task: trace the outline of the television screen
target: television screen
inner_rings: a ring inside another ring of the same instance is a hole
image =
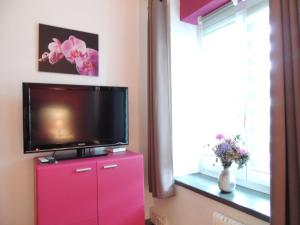
[[[124,145],[128,144],[128,89],[124,87],[88,86],[51,84],[23,83],[23,114],[24,136],[24,153],[84,148],[90,147],[105,146]]]

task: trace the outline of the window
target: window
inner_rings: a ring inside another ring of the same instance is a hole
[[[191,31],[184,26],[190,26],[171,21],[172,76],[174,153],[174,167],[175,175],[181,175],[189,173],[200,172],[213,176],[218,176],[221,170],[221,165],[215,165],[215,157],[212,150],[204,146],[212,142],[218,132],[230,135],[241,134],[246,143],[250,156],[250,160],[245,168],[237,171],[238,183],[260,191],[269,192],[270,166],[269,146],[270,138],[270,65],[270,45],[269,38],[270,34],[268,1],[262,0],[249,0],[236,7],[230,5],[203,19],[203,27],[200,38],[195,28]],[[187,44],[183,46],[184,40],[190,40]],[[183,29],[188,32],[178,32]]]

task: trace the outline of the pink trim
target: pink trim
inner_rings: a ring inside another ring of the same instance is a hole
[[[196,25],[197,25],[197,18],[200,16],[204,16],[217,9],[229,2],[231,1],[229,0],[180,0],[180,20],[189,23]]]

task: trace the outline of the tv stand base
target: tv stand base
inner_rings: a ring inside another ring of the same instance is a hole
[[[58,153],[57,151],[55,155],[54,153],[55,160],[59,161],[63,160],[76,159],[85,158],[96,157],[105,156],[109,154],[106,151],[95,148],[91,148],[85,149],[86,148],[82,148],[80,149],[76,149],[76,151],[67,151],[62,154],[56,154]]]

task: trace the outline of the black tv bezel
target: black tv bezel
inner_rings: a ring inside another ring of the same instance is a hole
[[[43,83],[22,82],[22,95],[23,102],[22,100],[23,110],[23,153],[26,154],[34,153],[51,152],[71,150],[79,150],[84,149],[101,147],[106,148],[104,147],[124,146],[129,145],[129,108],[128,91],[128,87],[120,86],[97,86],[87,85],[65,84]],[[29,129],[30,123],[28,122],[30,117],[29,107],[30,97],[29,93],[31,87],[50,88],[79,88],[88,89],[103,88],[122,89],[125,91],[126,101],[125,113],[126,117],[126,142],[110,144],[90,144],[82,145],[83,142],[71,143],[61,144],[41,145],[34,149],[27,149],[30,145]]]

